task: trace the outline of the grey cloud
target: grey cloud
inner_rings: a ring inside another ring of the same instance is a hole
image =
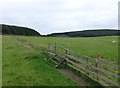
[[[89,1],[85,0],[80,0],[78,1],[85,2],[79,6],[79,2],[77,6],[71,6],[72,4],[72,2],[77,1],[77,0],[70,0],[70,5],[68,2],[69,0],[31,0],[29,1],[19,0],[19,2],[17,2],[13,0],[10,1],[13,1],[2,5],[2,22],[0,23],[4,23],[20,25],[31,27],[43,34],[47,34],[52,32],[61,31],[74,30],[92,28],[98,28],[102,27],[107,28],[117,28],[117,13],[118,15],[117,8],[117,1],[119,0],[105,0],[107,1],[102,0],[99,2],[96,1],[98,0],[93,0]],[[7,1],[9,0],[4,0]]]

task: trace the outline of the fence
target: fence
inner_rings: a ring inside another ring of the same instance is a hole
[[[76,69],[76,70],[81,72],[93,80],[94,80],[104,86],[118,86],[120,75],[118,73],[118,67],[119,67],[117,62],[110,61],[102,58],[101,58],[99,53],[98,55],[97,53],[96,58],[92,58],[81,54],[79,54],[73,51],[66,48],[60,47],[61,46],[51,45],[49,43],[48,48],[48,52],[51,56],[50,60],[56,64],[56,69],[61,63],[62,65],[62,63],[67,65],[74,69]]]

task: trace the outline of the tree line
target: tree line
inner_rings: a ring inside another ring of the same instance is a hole
[[[0,24],[0,28],[1,26],[2,31],[0,31],[1,32],[3,33],[0,33],[0,34],[5,35],[19,35],[32,36],[40,36],[40,33],[39,33],[33,29],[25,27],[21,27],[15,26],[10,25]]]
[[[96,30],[98,29],[94,30],[87,30],[79,31],[69,32],[59,33],[55,33],[49,34],[46,36],[60,37],[91,37],[104,36],[119,36],[120,34],[120,30],[114,29],[102,29]]]
[[[90,37],[105,36],[119,36],[120,34],[120,30],[114,29],[100,29],[96,30],[98,29],[94,30],[96,29],[90,30],[76,31],[70,32],[56,33],[54,33],[46,35],[42,35],[33,29],[25,27],[15,26],[3,24],[0,24],[0,26],[2,30],[0,30],[0,34],[4,35],[8,34],[6,35],[18,35],[33,36],[39,36],[50,37],[48,36],[53,37]]]

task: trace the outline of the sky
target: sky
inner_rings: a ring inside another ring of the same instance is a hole
[[[58,32],[77,31],[93,29],[108,28],[118,28],[118,4],[119,0],[1,0],[0,3],[0,12],[3,14],[0,14],[0,23],[5,24],[15,25],[27,27],[32,28],[39,32],[41,34],[48,34]]]

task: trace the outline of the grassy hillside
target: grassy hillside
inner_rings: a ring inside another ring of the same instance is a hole
[[[2,72],[3,76],[2,77],[2,85],[5,86],[62,86],[60,85],[69,86],[73,86],[77,85],[76,83],[67,78],[62,75],[54,68],[47,64],[49,62],[46,62],[46,56],[42,53],[41,48],[37,48],[39,49],[37,50],[28,45],[23,44],[18,41],[14,38],[10,36],[3,36],[3,49],[2,53],[3,57],[2,62],[3,71]],[[32,40],[34,40],[34,37],[28,37]],[[23,38],[22,36],[21,38]]]
[[[40,44],[47,47],[47,46],[49,43],[54,44],[56,42],[58,46],[62,46],[70,49],[78,53],[86,55],[93,57],[96,57],[96,54],[100,53],[102,57],[110,60],[117,61],[118,61],[118,36],[108,36],[110,37],[106,36],[108,37],[97,37],[81,38],[64,38],[48,37],[22,37],[30,41],[35,44],[39,45]],[[113,42],[114,41],[116,42]]]

